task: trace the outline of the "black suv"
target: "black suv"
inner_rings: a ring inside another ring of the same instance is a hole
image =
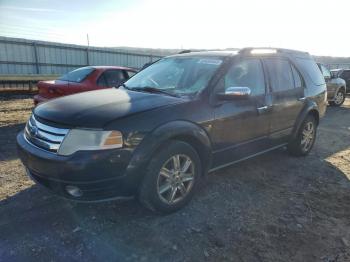
[[[293,155],[301,156],[309,153],[315,141],[317,126],[326,109],[326,87],[324,79],[313,59],[307,53],[282,49],[245,48],[238,52],[196,52],[176,55],[164,58],[139,72],[118,89],[93,91],[52,100],[39,106],[35,109],[24,130],[17,137],[19,155],[32,179],[64,197],[80,201],[96,201],[136,195],[145,206],[158,212],[172,212],[185,205],[192,197],[202,176],[207,173],[286,145]]]

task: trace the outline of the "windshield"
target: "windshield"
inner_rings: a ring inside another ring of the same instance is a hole
[[[94,72],[94,68],[88,67],[84,67],[86,68],[80,68],[72,71],[66,74],[59,78],[59,80],[61,80],[73,82],[80,82],[84,80],[93,70]]]
[[[187,94],[194,94],[204,89],[216,71],[222,63],[222,59],[215,57],[171,57],[169,58],[165,58],[151,65],[140,72],[126,82],[125,87],[129,89],[135,89],[151,88],[166,92],[170,94],[178,95]]]

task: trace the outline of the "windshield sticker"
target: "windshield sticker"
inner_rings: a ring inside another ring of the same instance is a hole
[[[220,65],[222,62],[222,60],[214,59],[201,59],[197,62],[199,63],[206,64],[216,65]]]

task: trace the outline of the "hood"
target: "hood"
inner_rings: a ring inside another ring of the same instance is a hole
[[[184,98],[173,97],[165,95],[131,91],[122,89],[112,89],[93,91],[67,96],[49,101],[38,106],[34,111],[35,116],[47,121],[53,122],[62,125],[66,125],[72,127],[101,128],[109,122],[116,119],[141,112],[185,101]]]

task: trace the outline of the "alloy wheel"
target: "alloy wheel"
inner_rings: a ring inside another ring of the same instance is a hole
[[[343,92],[339,91],[335,96],[334,100],[335,104],[339,105],[343,102],[344,98],[344,96]]]
[[[306,152],[312,147],[315,136],[315,127],[313,122],[307,122],[302,132],[301,146],[303,151]]]
[[[157,184],[157,188],[158,194],[160,198],[164,203],[172,205],[182,200],[188,195],[192,188],[194,183],[195,175],[195,168],[194,163],[188,155],[181,154],[174,155],[165,162],[160,170],[158,177]]]

